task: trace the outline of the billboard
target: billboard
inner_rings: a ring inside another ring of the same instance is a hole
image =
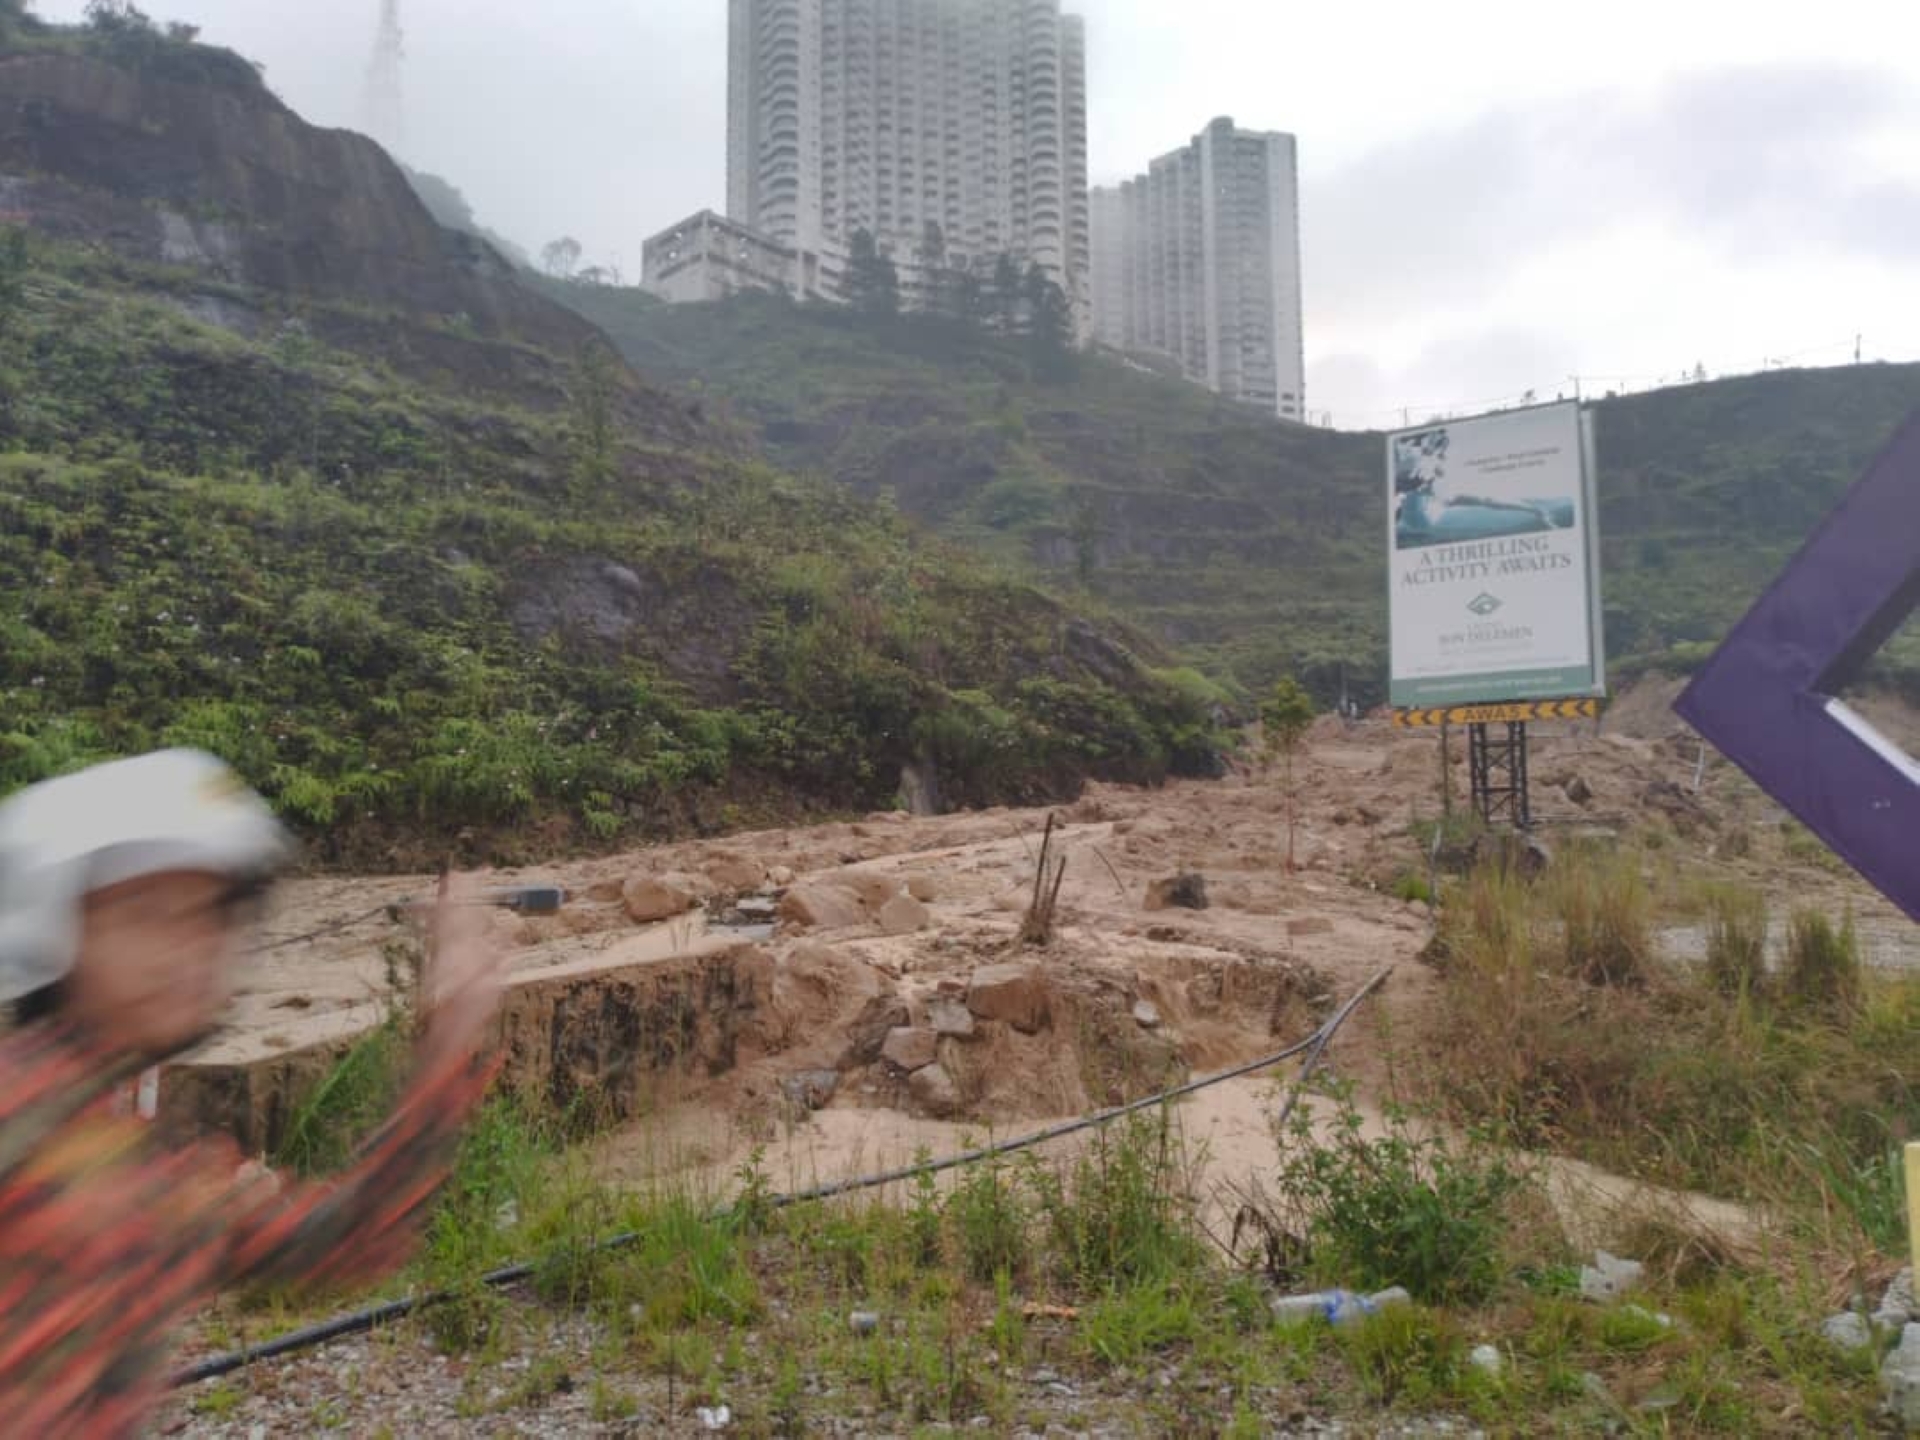
[[[1574,402],[1404,431],[1387,437],[1390,578],[1391,700],[1397,707],[1432,706],[1605,694],[1599,584],[1598,538],[1590,422]]]

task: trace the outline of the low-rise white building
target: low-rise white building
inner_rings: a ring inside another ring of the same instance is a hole
[[[838,299],[843,257],[803,251],[706,209],[647,240],[643,247],[643,289],[672,304],[717,300],[745,290],[781,291],[800,299]]]

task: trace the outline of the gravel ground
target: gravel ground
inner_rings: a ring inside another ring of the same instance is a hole
[[[347,1340],[186,1392],[174,1400],[155,1427],[156,1433],[198,1440],[250,1440],[328,1434],[427,1440],[457,1436],[550,1440],[574,1437],[765,1435],[777,1433],[766,1383],[730,1381],[724,1397],[671,1391],[665,1377],[606,1366],[606,1335],[590,1320],[522,1311],[512,1353],[492,1363],[442,1354],[416,1331],[405,1329]],[[869,1391],[804,1382],[798,1434],[829,1437],[903,1437],[948,1433],[1125,1440],[1215,1434],[1234,1415],[1231,1392],[1182,1393],[1172,1370],[1088,1382],[1039,1367],[1016,1378],[997,1418],[984,1412],[928,1424],[876,1406]],[[1482,1433],[1458,1419],[1395,1417],[1361,1421],[1315,1417],[1289,1391],[1249,1394],[1270,1436],[1467,1437]],[[760,1341],[748,1337],[742,1374],[753,1375]],[[708,1407],[728,1405],[724,1421]]]

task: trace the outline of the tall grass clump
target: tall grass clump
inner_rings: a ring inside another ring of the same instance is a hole
[[[1029,1175],[1056,1265],[1071,1282],[1098,1287],[1163,1279],[1200,1263],[1205,1252],[1191,1212],[1185,1150],[1169,1112],[1142,1113],[1096,1132],[1090,1143],[1071,1163],[1052,1169],[1036,1164]]]
[[[1716,887],[1709,896],[1706,943],[1706,979],[1723,997],[1764,996],[1767,986],[1766,950],[1768,918],[1764,895],[1750,888],[1735,886]]]
[[[345,1167],[359,1144],[391,1109],[406,1074],[410,1052],[410,1021],[404,1012],[396,1011],[379,1026],[357,1039],[334,1066],[300,1099],[271,1158],[276,1166],[306,1177],[326,1173]]]
[[[1630,850],[1583,847],[1569,852],[1541,883],[1558,944],[1560,962],[1565,972],[1594,986],[1643,986],[1648,980],[1653,955],[1651,898],[1638,855]]]
[[[1857,1009],[1862,987],[1862,971],[1857,933],[1850,914],[1837,928],[1823,913],[1802,910],[1790,920],[1782,987],[1787,1001],[1824,1014],[1833,1015]]]
[[[1852,924],[1807,912],[1795,917],[1778,976],[1766,968],[1766,907],[1750,890],[1722,889],[1710,898],[1707,965],[1696,970],[1664,964],[1652,946],[1653,914],[1635,856],[1574,851],[1562,861],[1566,871],[1527,885],[1499,872],[1472,874],[1448,914],[1434,955],[1443,975],[1440,1020],[1425,1042],[1424,1086],[1456,1122],[1492,1126],[1512,1144],[1553,1148],[1647,1180],[1767,1205],[1836,1251],[1881,1249],[1898,1228],[1891,1155],[1920,1128],[1920,975],[1865,975]]]

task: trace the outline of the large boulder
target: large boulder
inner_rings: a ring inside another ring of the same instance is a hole
[[[781,899],[777,912],[781,920],[803,928],[827,930],[847,928],[865,924],[867,913],[858,896],[850,889],[828,882],[809,882],[791,887]]]
[[[627,916],[637,924],[657,923],[688,913],[700,905],[704,888],[690,876],[670,874],[659,876],[636,876],[626,882],[621,893]]]
[[[1050,1010],[1045,983],[1030,967],[1014,964],[1001,964],[981,968],[973,973],[967,995],[967,1008],[978,1019],[1005,1023],[1024,1033],[1034,1034],[1047,1027],[1050,1021]]]

